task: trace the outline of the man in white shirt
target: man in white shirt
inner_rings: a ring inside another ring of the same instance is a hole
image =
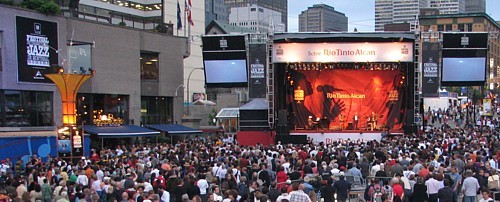
[[[159,192],[161,196],[160,201],[161,202],[170,202],[170,195],[168,191],[167,192],[163,186],[160,186],[159,188]]]
[[[444,184],[436,180],[434,174],[428,174],[432,177],[425,182],[425,184],[427,187],[427,193],[431,201],[437,201],[438,197],[438,190],[444,187]]]
[[[88,181],[89,181],[87,176],[86,176],[84,171],[81,171],[77,178],[77,182],[76,180],[77,183],[83,185],[81,186],[86,186],[88,185]]]
[[[201,173],[200,178],[197,182],[197,184],[196,184],[200,191],[200,195],[204,202],[205,201],[208,199],[208,192],[209,185],[205,178],[205,175]]]

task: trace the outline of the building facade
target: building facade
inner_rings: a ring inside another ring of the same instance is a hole
[[[49,72],[58,65],[73,73],[84,74],[95,69],[95,76],[83,84],[77,96],[77,118],[78,124],[92,125],[92,120],[101,114],[110,115],[123,119],[125,124],[164,124],[180,122],[183,114],[183,90],[177,92],[179,84],[183,84],[184,62],[184,53],[187,49],[186,38],[173,36],[167,34],[79,19],[70,17],[50,16],[19,8],[0,5],[0,53],[1,57],[0,64],[0,135],[4,136],[15,135],[19,131],[32,131],[36,136],[41,131],[50,131],[55,134],[55,127],[62,125],[62,111],[60,94],[55,85],[42,75]],[[29,47],[33,46],[45,48],[50,52],[30,54],[28,47],[27,63],[35,65],[33,74],[26,70],[26,59],[18,59],[27,56],[22,43],[29,43]],[[81,44],[77,58],[71,51]],[[50,29],[52,33],[44,39],[43,32]],[[88,58],[88,63],[80,63],[80,57],[84,58]],[[43,37],[38,42],[30,40],[37,37]],[[21,34],[22,29],[27,30],[27,35]],[[51,29],[47,25],[56,26],[56,29]],[[23,23],[31,20],[36,23]],[[177,51],[170,51],[174,46]],[[50,59],[50,63],[42,63]]]
[[[270,10],[277,11],[281,13],[281,21],[276,21],[273,23],[278,24],[284,24],[283,29],[284,32],[285,30],[286,32],[288,23],[287,24],[288,18],[288,1],[286,0],[271,0],[273,1],[265,0],[224,0],[229,9],[239,7],[247,7],[250,5],[256,5]]]
[[[422,42],[438,42],[442,40],[442,32],[487,32],[489,35],[488,43],[487,70],[487,83],[490,89],[494,88],[497,89],[500,82],[500,41],[499,37],[500,29],[500,25],[496,22],[488,15],[484,13],[476,13],[472,14],[464,14],[442,15],[433,15],[420,16],[419,22]]]
[[[205,0],[205,27],[206,27],[214,20],[216,20],[221,23],[228,23],[228,9],[226,5],[225,4],[224,0]]]
[[[486,13],[486,0],[465,0],[465,12],[468,13]]]
[[[205,84],[203,71],[194,71],[190,78],[189,73],[194,70],[203,66],[201,50],[201,37],[205,32],[205,4],[194,1],[190,8],[192,20],[194,25],[189,25],[186,9],[186,1],[168,0],[143,0],[133,1],[111,0],[82,0],[79,4],[74,12],[64,14],[67,16],[73,15],[75,17],[88,20],[95,21],[148,30],[159,30],[163,21],[167,24],[165,30],[174,35],[189,38],[189,47],[184,54],[185,55],[184,66],[184,81],[180,83],[186,88],[189,77],[190,83],[189,92],[185,93],[184,101],[189,103],[194,93],[205,93],[204,83]],[[181,20],[182,27],[178,27],[177,9],[178,3],[180,8]],[[68,8],[72,11],[68,2],[62,5],[63,9]]]
[[[234,26],[238,26],[248,28],[257,32],[264,33],[272,32],[275,30],[284,30],[285,23],[281,23],[282,16],[281,12],[280,12],[262,7],[254,4],[249,6],[241,7],[236,7],[230,8],[229,20],[229,24]]]
[[[440,14],[452,14],[465,13],[466,6],[465,1],[466,0],[431,0],[429,6],[432,8],[436,8],[440,10]]]
[[[411,31],[417,31],[418,23],[419,10],[425,8],[433,8],[438,9],[440,14],[454,14],[465,13],[469,5],[469,10],[479,10],[483,8],[482,13],[485,9],[485,5],[484,1],[476,1],[472,0],[466,4],[467,0],[375,0],[375,31],[384,31],[384,25],[394,23],[410,23]]]
[[[345,14],[335,10],[334,7],[324,4],[316,4],[299,14],[299,32],[331,32],[348,31],[348,19]]]

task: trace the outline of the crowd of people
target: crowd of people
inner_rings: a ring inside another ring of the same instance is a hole
[[[2,160],[0,171],[5,200],[54,202],[77,201],[144,202],[148,201],[177,202],[191,201],[196,202],[216,201],[231,202],[243,201],[268,202],[348,201],[350,197],[365,201],[410,201],[421,202],[466,201],[492,201],[495,190],[499,188],[498,161],[500,154],[499,130],[493,127],[470,125],[452,127],[443,123],[440,127],[431,127],[423,133],[384,137],[381,141],[337,140],[330,144],[310,140],[308,144],[298,145],[288,144],[240,146],[231,138],[215,136],[190,138],[173,144],[162,143],[138,145],[119,145],[112,148],[91,150],[92,155],[75,163],[56,157],[33,156],[27,163],[19,159],[14,163],[8,159]],[[352,195],[355,188],[360,194]]]

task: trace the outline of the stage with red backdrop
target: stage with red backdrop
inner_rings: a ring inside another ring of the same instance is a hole
[[[292,130],[389,130],[402,130],[405,114],[404,106],[406,90],[404,83],[405,77],[400,68],[393,69],[389,68],[370,70],[363,67],[358,69],[318,69],[305,70],[294,68],[288,71],[288,98],[291,127]]]

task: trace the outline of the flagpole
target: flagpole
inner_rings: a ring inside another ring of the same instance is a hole
[[[185,24],[188,28],[190,26],[186,24],[187,9],[187,5],[188,6],[186,2],[186,0],[185,1],[184,16],[184,26]],[[186,36],[186,29],[184,29],[184,36]]]

